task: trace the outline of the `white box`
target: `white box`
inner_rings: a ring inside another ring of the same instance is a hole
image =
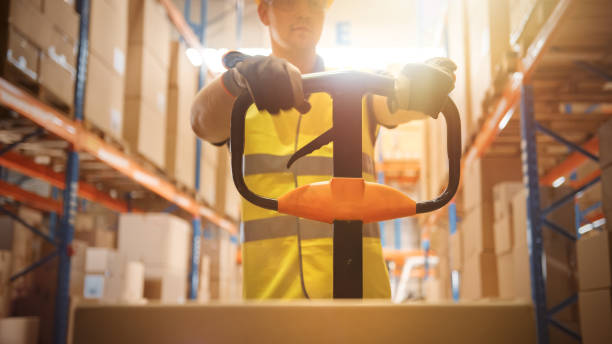
[[[128,261],[138,261],[144,263],[146,276],[148,267],[165,268],[182,271],[187,271],[187,264],[191,250],[190,245],[190,233],[191,229],[189,223],[175,216],[159,213],[161,214],[121,214],[119,222],[119,238],[118,243],[119,251],[126,256]]]

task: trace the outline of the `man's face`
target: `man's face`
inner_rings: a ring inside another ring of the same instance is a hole
[[[272,40],[286,49],[292,49],[301,50],[314,48],[317,44],[320,38],[324,22],[327,0],[263,0],[258,9],[260,18],[265,25],[269,27]]]

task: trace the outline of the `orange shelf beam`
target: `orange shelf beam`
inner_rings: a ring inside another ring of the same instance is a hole
[[[43,197],[34,193],[25,190],[18,186],[6,182],[0,181],[0,194],[6,196],[10,197],[26,205],[39,210],[50,212],[62,213],[62,203],[54,199]]]
[[[166,180],[155,174],[146,170],[125,154],[107,143],[94,134],[88,131],[75,121],[69,119],[61,113],[41,102],[29,94],[0,77],[0,105],[13,110],[54,134],[72,144],[76,150],[87,152],[108,165],[144,187],[171,202],[195,216],[203,216],[211,222],[233,234],[238,233],[235,224],[218,215],[211,209],[198,203],[188,195],[177,190],[175,186]],[[85,186],[85,193],[91,192],[90,197],[95,198],[104,196]]]
[[[540,178],[540,183],[544,185],[551,186],[555,180],[561,177],[566,177],[572,173],[589,158],[578,152],[573,152],[560,164],[552,169],[544,176]],[[595,137],[585,143],[582,148],[591,153],[597,155],[599,152],[599,139]],[[595,177],[595,175],[591,180]]]
[[[53,171],[52,169],[42,165],[36,164],[33,160],[29,158],[14,152],[8,152],[0,156],[0,165],[30,177],[42,180],[57,188],[61,189],[65,189],[65,174]],[[78,193],[79,197],[83,198],[102,205],[109,209],[119,212],[127,212],[128,208],[126,203],[120,200],[114,199],[107,194],[96,189],[93,185],[81,181],[79,182]]]

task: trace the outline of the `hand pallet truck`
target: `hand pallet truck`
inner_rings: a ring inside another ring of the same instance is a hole
[[[362,253],[362,238],[363,224],[426,213],[436,210],[447,204],[454,196],[459,186],[461,149],[461,126],[457,107],[448,96],[453,81],[448,74],[432,66],[423,64],[406,65],[398,81],[391,77],[377,74],[353,71],[315,73],[302,76],[305,94],[324,92],[330,94],[333,100],[333,127],[300,149],[290,158],[287,167],[300,158],[333,141],[333,177],[330,181],[310,184],[295,189],[276,199],[265,198],[252,192],[246,185],[243,173],[244,138],[246,113],[253,101],[247,92],[236,98],[232,112],[230,141],[232,176],[237,189],[246,200],[260,207],[299,217],[333,224],[333,298],[363,298]],[[444,115],[447,126],[447,144],[449,168],[449,180],[446,190],[436,199],[417,203],[399,191],[388,186],[364,181],[362,177],[362,97],[367,94],[375,94],[397,99],[399,104],[410,104],[410,110],[419,111],[436,118],[440,112]],[[410,80],[421,79],[421,84],[411,86]],[[231,66],[238,62],[233,55],[234,61],[225,64]]]

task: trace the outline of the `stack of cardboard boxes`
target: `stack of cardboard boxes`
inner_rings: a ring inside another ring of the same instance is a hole
[[[216,228],[206,228],[204,236],[201,244],[203,255],[202,264],[207,267],[206,274],[200,275],[200,287],[207,292],[208,299],[219,300],[240,300],[242,295],[242,271],[237,261],[237,250],[240,249],[232,239],[230,234],[223,230]]]
[[[469,16],[469,55],[471,68],[470,73],[472,120],[476,125],[481,118],[489,113],[489,108],[492,98],[500,93],[505,83],[505,79],[500,67],[504,57],[510,49],[509,42],[509,0],[467,0],[467,12]]]
[[[119,224],[119,253],[125,256],[127,260],[141,262],[144,266],[145,283],[144,290],[144,298],[152,300],[157,300],[167,303],[179,303],[185,301],[187,289],[188,263],[191,253],[191,229],[189,223],[177,217],[163,213],[157,214],[152,213],[148,214],[121,214]]]
[[[605,226],[587,233],[580,238],[577,245],[578,253],[579,291],[579,301],[582,339],[584,344],[607,343],[612,342],[612,236],[609,223],[612,219],[612,121],[608,121],[599,129],[600,147],[600,163],[602,174],[602,198],[604,215],[607,222]]]
[[[430,235],[430,241],[431,249],[438,258],[438,264],[434,271],[436,271],[435,275],[428,279],[437,281],[437,286],[435,282],[427,281],[428,292],[426,294],[427,299],[432,300],[446,300],[451,298],[451,259],[449,255],[449,231],[444,227],[437,227]]]
[[[499,293],[499,297],[503,299],[512,299],[516,297],[513,286],[514,282],[513,272],[514,262],[513,250],[514,244],[513,216],[511,202],[514,196],[525,188],[522,182],[504,182],[498,184],[493,187],[494,211],[494,237],[495,251],[497,258],[497,266]]]
[[[72,107],[74,94],[74,87],[79,21],[79,17],[71,3],[63,0],[40,0],[20,1],[3,1],[1,13],[5,13],[6,17],[0,19],[0,30],[6,38],[0,48],[2,74],[9,79],[23,85],[30,86],[44,100],[58,107],[63,111],[69,113]]]
[[[128,2],[124,0],[92,0],[90,7],[89,48],[86,83],[86,89],[84,115],[86,121],[118,140],[122,138],[123,132],[124,110],[124,92],[126,72],[128,7]]]
[[[196,138],[190,124],[190,108],[198,88],[198,69],[191,64],[187,58],[184,44],[174,41],[171,46],[170,69],[169,79],[166,135],[166,149],[165,164],[168,175],[186,186],[193,188],[195,181]]]
[[[125,255],[112,249],[102,248],[88,248],[86,252],[85,281],[85,286],[83,295],[87,299],[96,299],[104,302],[117,303],[115,302],[138,303],[143,302],[144,275],[144,266],[141,262],[129,261]]]
[[[461,259],[461,297],[469,300],[485,298],[493,298],[498,296],[497,266],[495,251],[494,230],[493,185],[505,181],[518,181],[522,179],[521,160],[517,157],[483,157],[474,161],[463,176],[464,186],[463,198],[464,214],[460,227],[460,244],[454,246],[456,247],[462,244],[463,253]]]
[[[132,150],[141,154],[160,168],[164,168],[165,163],[166,125],[168,78],[168,71],[170,56],[170,24],[167,18],[166,11],[160,3],[154,0],[129,0],[129,19],[127,65],[123,130],[124,138]]]

